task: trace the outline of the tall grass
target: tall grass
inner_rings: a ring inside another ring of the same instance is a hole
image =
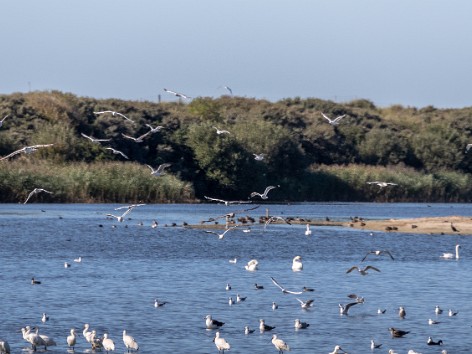
[[[35,188],[42,188],[54,193],[52,194],[38,194],[35,199],[44,202],[95,203],[107,202],[128,203],[140,202],[153,203],[188,202],[195,200],[192,185],[182,181],[170,174],[159,177],[152,176],[148,167],[135,163],[110,162],[55,164],[42,160],[38,163],[34,163],[27,159],[20,159],[13,161],[4,161],[0,163],[0,202],[24,202],[29,192]]]
[[[337,165],[311,167],[311,181],[312,187],[311,200],[375,201],[381,202],[388,201],[400,202],[404,201],[427,202],[470,202],[472,198],[472,177],[466,174],[450,171],[441,171],[433,173],[423,173],[410,168],[399,166],[391,166],[387,167],[379,166],[353,165],[342,166]],[[397,184],[398,185],[381,188],[376,185],[366,184],[370,181],[383,181]]]

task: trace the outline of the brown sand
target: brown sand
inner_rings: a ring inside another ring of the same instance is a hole
[[[361,229],[377,231],[384,231],[410,233],[449,234],[472,235],[472,217],[454,216],[447,216],[445,217],[431,217],[408,219],[371,220],[367,220],[343,223],[343,226],[352,227],[357,229]],[[451,224],[455,227],[458,231],[453,231]]]
[[[425,234],[466,235],[472,235],[472,217],[454,216],[447,216],[443,217],[429,217],[409,219],[368,220],[362,220],[346,222],[337,221],[315,220],[297,220],[296,218],[291,220],[291,224],[309,224],[315,226],[341,226],[364,230],[379,231]],[[188,227],[204,229],[224,229],[226,225],[224,221],[217,224],[211,223],[196,225],[190,225]],[[254,223],[245,225],[237,224],[230,224],[233,226],[254,227],[258,226],[262,227],[263,224]],[[451,224],[455,227],[459,231],[453,231]],[[282,224],[283,222],[277,220],[276,224]]]

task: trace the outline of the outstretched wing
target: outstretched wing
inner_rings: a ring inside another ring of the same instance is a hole
[[[369,269],[375,270],[375,271],[379,272],[381,271],[377,268],[373,266],[369,266],[371,265],[367,266],[366,266],[364,270],[367,271]]]
[[[345,272],[348,273],[349,273],[353,271],[354,270],[358,270],[360,269],[356,266],[354,266],[352,267]]]
[[[223,203],[226,203],[226,201],[224,200],[213,198],[205,196],[203,197],[208,200],[215,201]]]

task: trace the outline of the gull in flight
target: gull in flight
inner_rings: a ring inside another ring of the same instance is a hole
[[[331,119],[326,115],[323,113],[321,113],[324,118],[328,120],[328,123],[334,126],[334,125],[338,125],[340,120],[346,116],[347,115],[343,115],[336,117],[338,118],[332,119]]]
[[[388,254],[393,261],[394,259],[394,258],[388,250],[371,250],[373,251],[369,251],[366,255],[361,261],[362,262],[371,254],[373,254],[377,256],[379,256],[383,254]]]
[[[0,161],[3,160],[7,159],[17,154],[22,153],[30,154],[34,152],[39,148],[52,146],[55,144],[41,144],[43,145],[38,145],[28,146],[18,150],[2,158],[0,158]]]
[[[160,165],[159,165],[157,169],[153,169],[150,165],[145,165],[151,169],[151,175],[156,176],[161,176],[165,174],[164,169],[172,165],[169,163],[165,163]]]
[[[273,334],[271,342],[279,352],[279,354],[283,354],[283,351],[290,351],[290,348],[288,344],[282,340],[283,339],[278,338],[276,334]]]
[[[0,121],[0,127],[2,127],[4,120],[10,116],[8,115],[7,115],[1,120]]]
[[[368,184],[375,184],[379,186],[381,188],[386,187],[390,185],[392,186],[396,186],[398,184],[388,182],[378,181],[371,181],[369,182],[365,182]]]
[[[249,204],[253,202],[249,201],[230,201],[204,196],[204,198],[211,201],[215,201],[220,203],[224,203],[227,206],[233,204]]]
[[[146,126],[150,128],[150,133],[156,133],[160,131],[160,130],[164,128],[163,126],[157,126],[154,128],[149,124],[145,124]]]
[[[129,121],[134,123],[134,121],[133,120],[118,112],[109,110],[105,110],[107,111],[92,112],[97,115],[106,114],[108,113],[113,115],[111,116],[120,116]]]
[[[53,193],[51,192],[41,188],[36,188],[31,192],[30,192],[27,198],[24,203],[25,204],[27,203],[32,196],[37,194],[41,192],[45,192],[51,194]]]
[[[348,315],[348,312],[351,307],[360,303],[361,302],[355,302],[349,303],[345,305],[341,304],[338,304],[340,313],[342,315]]]
[[[137,207],[147,205],[145,204],[132,204],[130,205],[118,207],[113,210],[116,210],[127,209]]]
[[[347,270],[346,273],[349,273],[353,271],[353,270],[357,270],[361,275],[365,275],[369,274],[366,272],[370,269],[374,270],[378,272],[380,272],[381,271],[377,268],[369,265],[363,268],[357,267],[359,266],[354,266]]]
[[[118,154],[127,159],[129,159],[124,153],[120,151],[110,147],[107,147],[104,149],[109,150],[114,154]]]
[[[264,232],[266,229],[267,225],[278,220],[280,220],[286,223],[287,224],[291,225],[291,223],[286,219],[282,217],[278,216],[271,216],[266,222],[264,226]]]
[[[144,134],[136,138],[122,133],[122,136],[127,139],[132,140],[138,143],[140,143],[144,141],[143,139],[150,134],[151,134],[151,131],[149,131]]]
[[[81,133],[82,136],[88,139],[93,143],[107,142],[112,140],[110,139],[98,139],[87,135],[83,133]]]
[[[229,95],[233,95],[232,89],[231,88],[227,86],[223,86],[223,88],[224,88],[231,94]]]
[[[134,207],[130,206],[132,207],[128,207],[128,209],[120,216],[116,216],[112,214],[106,214],[106,216],[108,216],[116,218],[118,222],[122,222],[124,221],[124,217],[129,213],[131,212]]]
[[[472,148],[472,144],[467,144],[466,147],[466,153]]]
[[[191,97],[178,92],[172,91],[165,88],[164,87],[164,91],[168,93],[172,94],[177,97],[186,99],[190,99]]]
[[[265,155],[264,153],[259,154],[255,154],[254,152],[253,156],[254,154],[254,159],[257,161],[262,161],[264,159]]]
[[[299,295],[303,293],[303,291],[292,291],[288,290],[282,286],[272,277],[270,277],[273,283],[285,294],[292,294]]]
[[[214,343],[218,350],[218,352],[223,354],[225,350],[230,350],[231,346],[230,345],[224,338],[220,337],[220,333],[217,331],[213,340]]]
[[[231,133],[227,130],[221,130],[218,128],[214,126],[213,127],[215,130],[216,128],[216,132],[218,135],[223,134],[229,134]]]
[[[218,239],[223,239],[226,233],[236,228],[236,226],[232,227],[231,227],[227,229],[221,234],[218,233],[213,231],[209,231],[205,230],[206,234],[207,233],[213,234],[218,236]]]
[[[269,191],[275,188],[279,187],[281,186],[269,186],[267,187],[266,187],[265,191],[261,194],[257,192],[253,192],[250,194],[250,198],[252,198],[256,196],[259,196],[264,200],[268,199],[268,197],[267,195]]]

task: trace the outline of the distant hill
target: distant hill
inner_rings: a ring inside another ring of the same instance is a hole
[[[457,109],[416,108],[397,105],[380,109],[367,99],[341,103],[317,99],[286,99],[274,103],[250,98],[223,96],[217,99],[201,97],[187,102],[162,103],[81,97],[68,93],[54,91],[0,95],[0,118],[7,117],[0,128],[0,156],[4,157],[25,146],[53,144],[32,154],[19,153],[0,162],[0,202],[18,202],[35,187],[55,190],[55,194],[39,196],[37,200],[55,202],[116,202],[120,201],[173,202],[189,202],[202,199],[204,195],[226,199],[247,200],[252,191],[262,192],[267,185],[281,185],[272,191],[267,201],[471,201],[472,152],[466,153],[466,145],[472,142],[472,107]],[[151,176],[148,165],[154,168],[163,163],[170,163],[167,174],[161,177]],[[383,188],[367,184],[368,181],[388,181],[398,185]],[[342,116],[337,125],[330,124],[324,115],[332,119]],[[95,143],[82,135],[111,141]],[[263,154],[263,158],[256,160],[254,155]],[[218,130],[226,130],[230,133],[218,134]],[[141,142],[130,139],[142,136]],[[106,147],[123,152],[124,156]],[[97,114],[106,111],[119,112]]]

